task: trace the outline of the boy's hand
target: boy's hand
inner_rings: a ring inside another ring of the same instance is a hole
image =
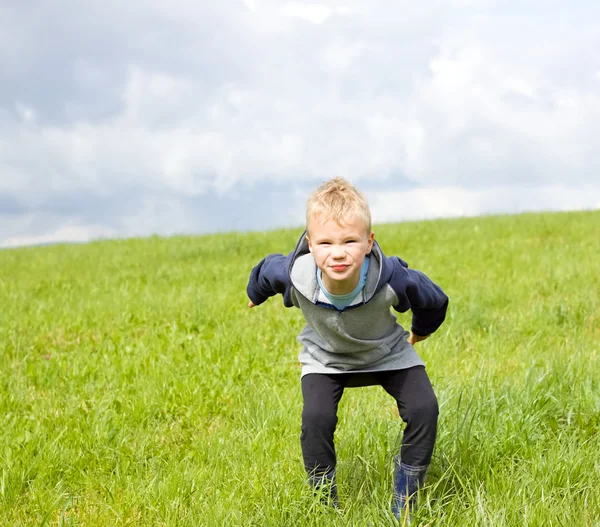
[[[252,308],[256,306],[252,301],[249,301],[248,306],[248,308]]]
[[[415,334],[411,331],[408,341],[411,345],[413,345],[428,338],[431,335],[421,336]]]

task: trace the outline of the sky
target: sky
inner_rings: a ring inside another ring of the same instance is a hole
[[[303,225],[306,198],[321,182],[336,176],[346,177],[368,196],[375,223],[541,210],[600,209],[600,16],[600,3],[595,1],[517,0],[449,0],[445,1],[361,0],[314,2],[259,0],[127,0],[20,0],[0,0],[0,247],[125,237],[274,229]]]

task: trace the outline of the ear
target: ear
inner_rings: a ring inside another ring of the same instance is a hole
[[[372,230],[368,238],[368,250],[366,254],[368,254],[371,252],[374,242],[374,237],[375,235],[373,231]]]
[[[313,253],[312,244],[310,239],[307,233],[305,236],[305,237],[307,241],[309,250],[311,254]]]

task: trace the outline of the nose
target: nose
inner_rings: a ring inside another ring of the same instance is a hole
[[[345,254],[344,248],[341,246],[337,245],[333,245],[332,249],[331,254],[334,259],[337,259],[344,258]]]

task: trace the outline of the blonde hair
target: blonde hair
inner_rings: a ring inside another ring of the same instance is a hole
[[[321,217],[325,219],[332,219],[343,225],[350,216],[355,216],[362,220],[369,234],[371,231],[371,216],[368,203],[364,195],[358,191],[355,187],[342,177],[337,177],[321,184],[307,201],[306,216],[307,228],[310,219],[317,217]]]

